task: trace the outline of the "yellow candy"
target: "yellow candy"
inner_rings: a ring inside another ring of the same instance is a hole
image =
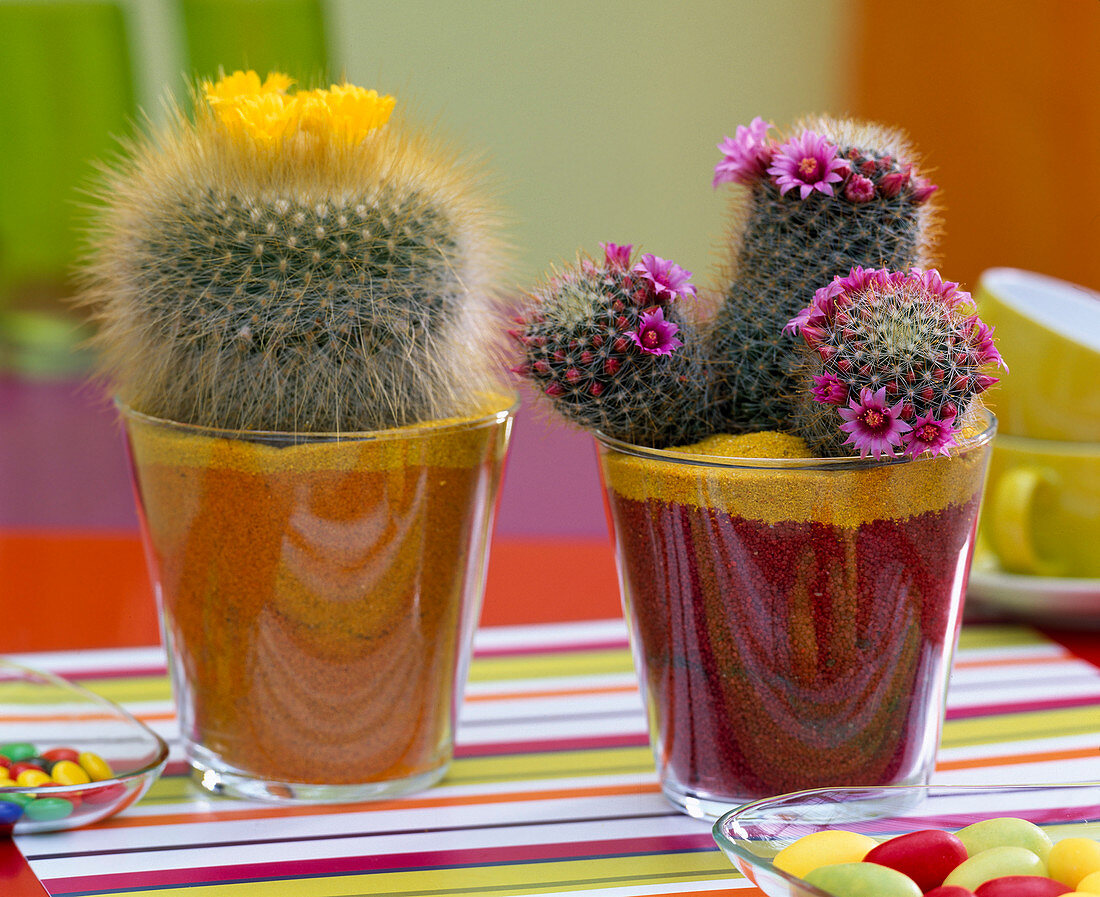
[[[19,786],[26,787],[35,787],[47,784],[51,781],[51,777],[40,769],[23,769],[18,775],[16,782]]]
[[[1078,892],[1082,892],[1092,894],[1100,894],[1100,870],[1087,875],[1078,882],[1076,886]]]
[[[113,773],[108,763],[95,753],[89,752],[81,752],[78,756],[78,761],[80,765],[90,778],[91,781],[102,781],[113,777]]]
[[[62,760],[54,764],[51,770],[51,778],[57,783],[65,785],[76,785],[89,783],[91,778],[88,772],[74,761]]]
[[[829,865],[859,862],[878,842],[866,835],[834,829],[823,830],[806,835],[781,850],[773,860],[774,867],[798,877],[803,878],[816,868]]]
[[[1067,887],[1076,888],[1085,877],[1100,871],[1100,843],[1089,838],[1071,837],[1058,841],[1053,847],[1048,858],[1049,876]]]
[[[12,787],[16,786],[16,782],[11,779],[9,775],[5,771],[3,775],[0,775],[0,788],[8,787]]]

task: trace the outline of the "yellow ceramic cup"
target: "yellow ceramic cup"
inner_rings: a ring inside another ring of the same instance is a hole
[[[1031,439],[999,434],[994,442],[980,524],[980,539],[995,555],[1000,566],[1009,573],[1080,578],[1100,578],[1100,443],[1078,443]]]
[[[975,296],[981,318],[994,328],[998,347],[1011,371],[1002,375],[1002,383],[988,395],[988,403],[999,419],[998,433],[1043,439],[1100,442],[1100,298],[1099,294],[1080,286],[1031,272],[1007,268],[993,268],[983,273]]]

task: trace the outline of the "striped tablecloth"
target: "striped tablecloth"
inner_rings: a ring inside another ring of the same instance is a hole
[[[287,808],[204,796],[189,782],[182,763],[161,650],[137,649],[18,656],[20,662],[57,671],[128,707],[174,744],[171,766],[145,799],[119,817],[83,831],[19,837],[19,845],[51,895],[99,894],[160,895],[186,888],[188,897],[334,897],[348,895],[579,895],[592,896],[758,894],[714,848],[708,825],[675,812],[659,793],[622,621],[493,628],[479,632],[453,768],[443,783],[421,795],[372,805]],[[1100,779],[1100,670],[1028,629],[1014,626],[964,628],[951,685],[948,716],[936,775],[939,783],[985,783]]]

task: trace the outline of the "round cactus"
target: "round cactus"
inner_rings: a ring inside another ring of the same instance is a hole
[[[97,345],[106,374],[122,402],[154,416],[224,428],[331,432],[381,429],[470,412],[498,382],[494,335],[502,264],[494,219],[474,173],[451,153],[432,146],[426,138],[387,123],[394,99],[349,85],[292,93],[286,76],[240,73],[201,86],[193,122],[177,110],[169,126],[140,140],[98,190],[103,209],[94,237],[84,296],[100,326]]]
[[[577,264],[557,274],[531,296],[527,311],[519,318],[521,328],[510,333],[522,348],[523,358],[514,370],[534,383],[549,398],[558,414],[579,425],[634,444],[665,447],[700,439],[703,375],[695,351],[700,345],[677,300],[696,295],[688,272],[670,261],[648,254],[632,264],[631,246],[608,243],[602,264],[582,255]]]
[[[734,205],[730,260],[725,297],[709,333],[707,347],[718,428],[733,431],[786,428],[791,414],[791,381],[798,365],[781,336],[782,325],[807,303],[819,286],[857,266],[899,269],[928,264],[934,225],[929,199],[936,188],[916,172],[912,150],[899,132],[849,121],[824,118],[805,119],[786,142],[769,138],[770,124],[758,118],[718,146],[724,157],[716,168],[714,183],[734,182],[742,186]]]
[[[903,452],[911,456],[946,453],[954,443],[954,435],[979,404],[977,397],[996,381],[986,368],[1003,363],[992,339],[992,330],[974,314],[970,295],[951,282],[944,282],[936,270],[913,269],[907,273],[857,268],[816,292],[811,304],[788,322],[785,331],[803,337],[801,380],[793,423],[797,432],[819,453],[882,457]]]

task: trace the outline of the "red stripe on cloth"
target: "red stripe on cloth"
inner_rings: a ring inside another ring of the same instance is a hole
[[[947,720],[964,719],[1010,713],[1014,715],[1032,712],[1079,707],[1100,706],[1100,694],[1095,695],[1039,700],[1025,702],[1009,701],[1002,703],[977,705],[948,709],[946,715]]]
[[[478,658],[484,658],[562,653],[572,653],[590,651],[621,650],[629,647],[629,642],[625,636],[618,639],[610,639],[601,641],[568,643],[531,646],[504,647],[477,649],[473,655]]]
[[[205,884],[222,884],[269,881],[275,882],[295,878],[500,865],[671,853],[717,851],[709,832],[695,834],[596,841],[472,848],[379,855],[284,861],[165,870],[78,876],[60,879],[47,879],[44,883],[54,897],[88,891],[104,891]]]

